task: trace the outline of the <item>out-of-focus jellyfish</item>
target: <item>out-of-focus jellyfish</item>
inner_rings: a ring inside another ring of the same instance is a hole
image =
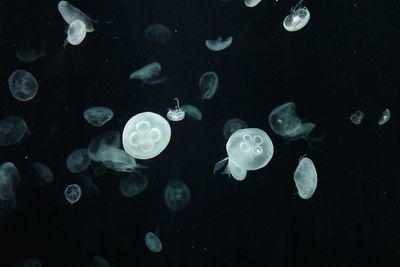
[[[180,121],[184,119],[185,117],[185,112],[180,108],[179,104],[179,100],[176,98],[173,99],[176,100],[177,104],[175,107],[175,109],[168,109],[167,116],[168,119],[172,121]]]
[[[68,170],[73,173],[78,173],[83,171],[87,169],[91,162],[89,156],[88,149],[81,148],[76,150],[75,150],[69,154],[66,161],[66,165]]]
[[[365,113],[362,111],[357,111],[355,112],[350,116],[350,120],[353,124],[360,125],[362,122],[365,116]]]
[[[188,118],[192,118],[192,119],[200,121],[202,120],[202,112],[195,106],[187,104],[181,106],[181,110],[186,114]]]
[[[152,232],[149,232],[145,234],[145,244],[146,246],[151,252],[158,253],[162,250],[162,244],[160,240],[157,235]]]
[[[133,197],[141,193],[146,189],[148,185],[148,181],[147,177],[143,174],[138,172],[134,172],[125,178],[120,181],[119,188],[122,195],[126,197]]]
[[[241,119],[237,118],[231,118],[226,121],[223,127],[223,133],[226,140],[228,140],[231,135],[238,130],[246,128],[248,128],[248,126],[246,122]]]
[[[153,79],[159,75],[161,71],[161,67],[160,63],[156,62],[151,62],[153,63],[148,64],[137,70],[133,71],[130,75],[130,79],[142,80],[145,83],[150,80]]]
[[[42,48],[38,48],[30,46],[18,46],[16,50],[16,55],[19,60],[23,62],[29,63],[35,61],[40,58],[44,57],[46,54],[46,53]]]
[[[109,168],[114,170],[118,172],[131,172],[138,168],[141,168],[145,166],[137,164],[135,158],[128,154],[123,150],[115,147],[109,146],[104,146],[99,148],[98,156],[102,163]]]
[[[307,199],[311,198],[315,191],[317,186],[317,173],[314,165],[311,159],[307,158],[308,157],[303,157],[299,162],[294,174],[294,179],[298,192],[299,196],[303,199]]]
[[[390,110],[387,108],[383,110],[381,115],[380,118],[379,118],[377,123],[380,125],[382,125],[386,123],[390,120],[391,114]]]
[[[145,36],[148,41],[153,42],[164,44],[171,38],[171,33],[170,29],[163,25],[158,23],[153,23],[146,27],[145,32]]]
[[[64,192],[65,197],[66,199],[71,205],[77,202],[78,202],[81,197],[82,192],[80,186],[76,184],[71,184],[67,186]]]
[[[108,131],[103,133],[96,136],[90,143],[88,147],[89,156],[91,160],[98,162],[102,162],[103,160],[102,151],[104,148],[111,147],[119,148],[121,144],[121,136],[119,132],[117,131]]]
[[[85,110],[83,115],[86,121],[93,126],[97,127],[101,127],[106,123],[112,119],[114,114],[112,110],[106,107],[91,107]]]
[[[81,20],[77,19],[78,20],[74,20],[69,26],[67,33],[67,42],[72,45],[77,45],[81,43],[84,39],[86,35],[86,27],[84,23]]]
[[[20,117],[16,116],[9,116],[0,120],[0,146],[6,146],[16,144],[20,142],[25,137],[31,134],[30,133],[30,132],[25,121],[25,120]]]
[[[244,0],[244,4],[248,7],[254,7],[258,5],[262,0]]]
[[[201,76],[199,80],[199,86],[201,94],[200,98],[201,100],[202,101],[206,99],[211,99],[215,94],[218,88],[219,84],[219,80],[218,76],[215,72],[211,71],[208,71]]]
[[[228,140],[226,147],[228,157],[216,163],[214,169],[214,173],[223,167],[227,163],[224,174],[232,175],[236,180],[240,181],[245,179],[248,170],[256,170],[265,167],[273,156],[274,149],[273,144],[267,133],[260,129],[256,128],[244,128],[246,129],[241,129],[232,134]]]
[[[171,137],[171,129],[168,121],[158,114],[151,112],[143,112],[132,117],[126,124],[123,131],[122,138],[123,146],[126,152],[135,158],[140,159],[150,159],[160,154],[165,149],[169,142]]]
[[[30,259],[25,259],[17,263],[16,267],[41,267],[43,266],[41,261],[37,259],[33,258],[28,258]]]
[[[28,101],[34,98],[37,93],[38,89],[38,85],[37,81],[33,75],[31,73],[24,70],[16,70],[9,76],[8,81],[9,89],[11,93],[14,98],[20,101]]]
[[[186,184],[179,180],[175,179],[169,182],[166,187],[164,193],[164,200],[167,207],[171,210],[177,212],[182,210],[188,206],[191,199],[191,194],[189,189]]]
[[[90,18],[84,13],[83,12],[66,1],[60,1],[58,4],[58,9],[64,20],[70,25],[73,21],[78,20],[82,21],[85,25],[85,28],[87,32],[93,32],[94,30],[92,22]]]
[[[230,36],[225,39],[224,39],[220,36],[215,40],[206,40],[205,43],[206,47],[210,50],[216,52],[223,50],[227,48],[231,45],[233,38],[234,37]]]
[[[310,13],[306,7],[301,7],[303,0],[299,0],[301,1],[295,5],[295,6],[291,8],[291,13],[284,18],[283,22],[283,26],[287,31],[292,32],[297,31],[301,29],[306,26],[310,18]]]
[[[94,256],[92,259],[91,263],[91,267],[110,267],[110,265],[108,261],[107,260],[100,256]]]
[[[15,210],[16,204],[16,188],[18,184],[21,179],[18,170],[15,165],[11,162],[6,162],[0,165],[0,217],[5,216],[9,214]]]
[[[38,162],[34,162],[32,165],[32,167],[35,171],[37,175],[36,181],[42,186],[50,183],[54,180],[54,176],[53,173],[50,168],[42,163]]]

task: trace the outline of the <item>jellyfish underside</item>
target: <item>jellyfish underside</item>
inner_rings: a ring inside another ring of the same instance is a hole
[[[179,180],[175,179],[169,182],[166,187],[164,193],[164,200],[167,207],[171,210],[177,212],[182,210],[187,207],[189,203],[191,198],[191,194],[189,189],[186,184]]]
[[[212,71],[208,71],[201,76],[199,80],[199,86],[201,94],[200,98],[201,100],[202,101],[206,99],[210,99],[214,96],[217,91],[219,84],[219,80],[218,75],[214,72]]]
[[[179,102],[180,101],[176,98],[173,99],[176,100],[177,104],[176,103],[175,109],[168,109],[167,116],[168,119],[172,121],[180,121],[184,119],[185,117],[185,111],[183,111],[180,107]]]
[[[65,197],[67,201],[71,204],[78,202],[81,197],[81,189],[79,185],[75,184],[72,184],[67,186],[64,192]]]
[[[308,22],[310,18],[310,13],[306,7],[301,7],[303,0],[300,0],[295,6],[291,8],[291,14],[287,15],[284,20],[283,23],[284,29],[290,32],[298,31],[304,27],[305,27]]]
[[[207,48],[212,51],[216,52],[221,51],[227,48],[231,45],[233,39],[232,36],[230,36],[225,39],[224,39],[220,36],[215,40],[206,40],[205,43]]]
[[[197,107],[192,105],[186,104],[181,106],[181,110],[184,111],[187,116],[188,117],[195,120],[201,121],[202,119],[202,113]]]
[[[365,116],[364,112],[362,111],[357,111],[350,116],[350,120],[353,124],[358,125],[360,125],[362,122]]]

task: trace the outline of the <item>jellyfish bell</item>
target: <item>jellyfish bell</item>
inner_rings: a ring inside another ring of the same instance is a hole
[[[217,91],[219,84],[219,78],[217,74],[213,71],[208,71],[201,75],[201,76],[199,80],[199,86],[201,95],[200,97],[201,101],[205,100],[206,99],[210,99],[214,96]]]
[[[294,179],[299,195],[302,199],[307,199],[311,198],[315,191],[317,186],[317,174],[315,166],[311,159],[310,159],[305,156],[303,156],[300,160],[294,174]]]
[[[77,45],[81,43],[84,39],[86,35],[86,27],[84,23],[81,20],[77,19],[76,19],[69,25],[67,33],[67,42],[72,45]]]
[[[81,197],[81,193],[82,193],[80,186],[76,184],[71,184],[67,186],[64,192],[65,197],[66,199],[71,205],[79,201]]]
[[[84,112],[83,116],[87,122],[93,126],[97,127],[101,127],[113,118],[114,114],[112,110],[106,107],[91,107],[87,109]]]
[[[360,125],[362,122],[365,116],[365,113],[363,111],[357,110],[359,111],[354,112],[349,118],[352,123],[356,125]]]
[[[38,89],[38,84],[36,78],[29,72],[24,70],[18,69],[11,74],[8,79],[8,83],[10,92],[14,98],[20,101],[28,101],[33,99],[37,93]]]
[[[248,7],[254,7],[258,5],[262,0],[244,0],[244,4]]]
[[[168,119],[172,121],[180,121],[184,119],[185,117],[185,111],[183,111],[180,107],[178,98],[174,98],[175,101],[176,99],[177,104],[174,110],[170,109],[168,109],[167,116]]]
[[[387,108],[383,110],[380,117],[379,116],[378,122],[377,120],[378,125],[382,125],[386,123],[390,120],[391,117],[391,113],[389,109]]]
[[[203,116],[202,113],[196,106],[188,104],[184,104],[186,105],[182,105],[181,108],[182,111],[185,112],[185,116],[186,116],[189,118],[199,121],[201,121]]]
[[[149,232],[145,234],[145,244],[148,249],[152,252],[155,253],[159,253],[162,249],[162,244],[158,236],[152,232]]]
[[[93,32],[94,30],[93,26],[92,21],[86,14],[68,2],[66,1],[60,1],[58,4],[58,9],[63,18],[66,22],[66,23],[70,25],[73,21],[78,20],[82,21],[85,25],[85,30],[88,32]]]
[[[220,36],[218,38],[214,40],[208,39],[205,42],[206,47],[210,50],[216,52],[221,51],[227,48],[232,44],[233,38],[232,36],[228,36],[228,37],[224,39]]]
[[[297,6],[292,7],[291,12],[291,13],[284,18],[283,22],[283,26],[287,31],[292,32],[297,31],[301,29],[306,26],[306,25],[309,21],[310,17],[310,13],[306,7],[301,7],[303,0],[300,1],[300,2],[295,5]]]

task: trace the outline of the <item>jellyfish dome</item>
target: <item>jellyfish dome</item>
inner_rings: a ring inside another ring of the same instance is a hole
[[[151,112],[143,112],[132,117],[126,124],[123,131],[122,139],[124,150],[133,157],[139,159],[150,159],[160,154],[165,149],[169,142],[171,137],[171,129],[168,121],[158,114]]]
[[[72,45],[77,45],[81,43],[84,39],[86,35],[86,26],[82,20],[76,19],[69,25],[68,32],[67,41]]]
[[[292,9],[291,14],[287,15],[283,21],[283,26],[287,31],[292,32],[297,31],[305,27],[308,22],[310,18],[310,13],[306,7],[304,7],[298,8],[298,5],[302,3],[301,2],[293,8]]]

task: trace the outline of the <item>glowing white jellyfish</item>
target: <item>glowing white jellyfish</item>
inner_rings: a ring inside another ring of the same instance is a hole
[[[203,116],[201,111],[195,106],[187,104],[183,105],[182,104],[181,109],[184,113],[185,112],[186,117],[196,120],[201,121]]]
[[[160,154],[165,149],[169,142],[171,137],[171,129],[168,121],[158,114],[151,112],[143,112],[132,117],[125,125],[122,136],[122,140],[125,151],[133,157],[139,159],[150,159]]]
[[[77,19],[78,20],[74,20],[69,26],[67,33],[67,42],[72,45],[77,45],[81,43],[84,39],[86,35],[86,27],[84,23],[81,20]]]
[[[354,112],[350,117],[350,120],[353,124],[358,125],[360,125],[362,122],[365,116],[365,113],[362,111],[358,111]]]
[[[85,110],[83,115],[86,121],[93,126],[97,127],[101,127],[106,123],[112,119],[114,114],[112,110],[106,107],[91,107]]]
[[[244,4],[248,7],[254,7],[258,5],[262,0],[244,0]]]
[[[71,205],[77,202],[78,202],[81,197],[82,192],[80,186],[76,184],[71,184],[67,186],[64,192],[65,197],[66,199]]]
[[[314,164],[311,159],[307,158],[308,157],[303,157],[299,162],[294,174],[294,179],[298,192],[299,196],[303,199],[307,199],[311,198],[315,191],[317,186],[317,173]]]
[[[205,100],[206,99],[211,99],[215,94],[218,88],[219,84],[219,80],[218,76],[215,72],[211,71],[209,71],[201,75],[199,82],[199,86],[201,95],[200,97],[201,101]]]
[[[306,7],[301,7],[303,0],[300,1],[300,2],[295,5],[297,6],[292,7],[291,12],[291,13],[284,18],[283,22],[283,26],[287,31],[292,32],[297,31],[305,27],[308,22],[310,18],[310,13]]]
[[[233,38],[234,37],[230,36],[225,39],[224,39],[220,36],[215,40],[206,40],[205,43],[206,47],[210,50],[216,52],[221,51],[227,48],[232,44]]]
[[[157,235],[152,232],[149,232],[145,234],[145,244],[148,249],[152,252],[155,253],[159,253],[162,249],[162,244],[160,240]]]
[[[168,109],[167,116],[168,119],[172,121],[180,121],[184,119],[185,117],[185,111],[182,110],[179,105],[179,100],[176,98],[173,99],[176,100],[177,104],[175,107],[175,109]]]
[[[177,212],[182,210],[188,206],[191,199],[191,194],[189,189],[186,184],[179,180],[175,179],[169,182],[166,187],[164,193],[164,200],[167,207],[173,211]]]
[[[20,117],[16,116],[8,116],[0,120],[0,146],[7,146],[19,143],[23,140],[23,138],[31,134],[24,119]]]
[[[93,32],[94,30],[93,25],[90,18],[83,12],[66,1],[60,1],[58,4],[58,9],[63,18],[66,22],[66,23],[70,25],[73,21],[78,20],[82,21],[85,25],[85,28],[87,32]]]
[[[382,125],[386,123],[390,120],[391,114],[390,110],[387,108],[383,110],[381,114],[380,118],[379,118],[377,123],[380,125]]]
[[[8,77],[8,83],[10,92],[14,98],[20,101],[28,101],[33,99],[37,93],[38,89],[38,84],[36,79],[31,73],[24,70],[16,70]]]

